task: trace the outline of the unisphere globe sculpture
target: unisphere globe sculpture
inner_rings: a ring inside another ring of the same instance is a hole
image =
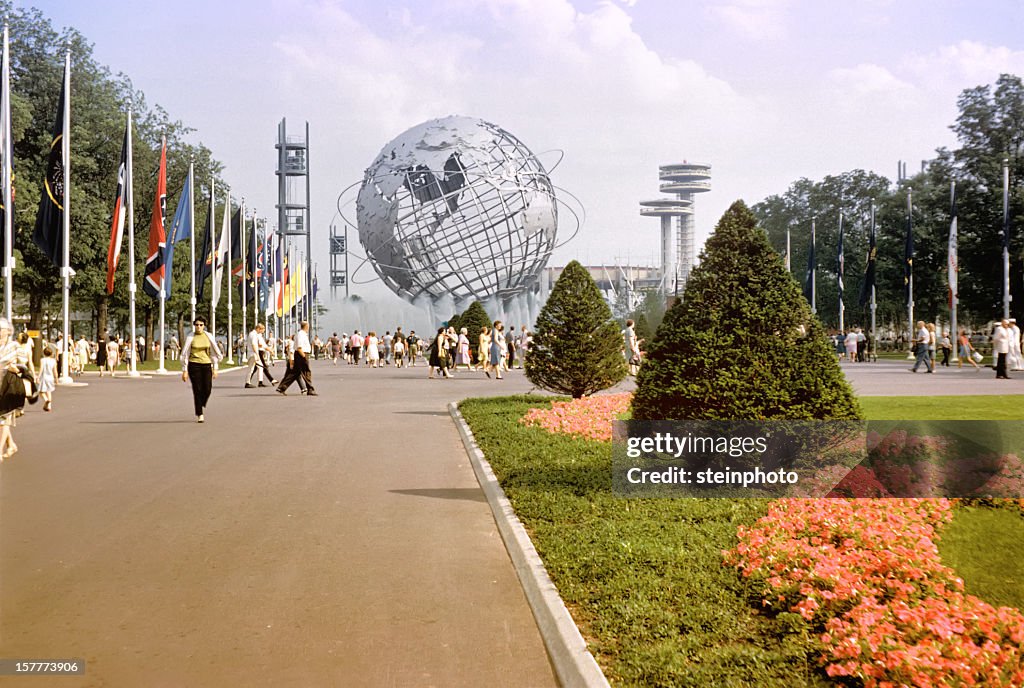
[[[473,117],[451,116],[415,125],[385,146],[366,172],[356,201],[359,239],[378,274],[397,294],[412,302],[423,296],[460,300],[515,297],[534,287],[556,243],[557,209],[553,187],[542,164],[519,139],[496,125]]]

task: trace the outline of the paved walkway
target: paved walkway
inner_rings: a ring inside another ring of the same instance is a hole
[[[241,372],[226,372],[217,380],[204,425],[193,421],[190,388],[176,376],[136,380],[86,377],[89,387],[57,390],[54,414],[31,406],[15,431],[20,452],[0,468],[0,658],[85,658],[86,676],[61,679],[2,677],[0,685],[55,686],[543,686],[556,684],[535,623],[445,405],[453,399],[526,391],[530,386],[518,371],[500,382],[469,374],[450,380],[426,380],[426,368],[368,370],[316,362],[313,375],[320,397],[279,396],[270,389],[243,390]]]
[[[875,363],[842,363],[841,367],[858,395],[871,396],[911,396],[1024,394],[1024,371],[1010,372],[1011,380],[996,380],[993,368],[981,367],[979,371],[966,363],[963,368],[936,366],[934,374],[927,374],[922,366],[916,374],[909,371],[914,361],[880,361]]]

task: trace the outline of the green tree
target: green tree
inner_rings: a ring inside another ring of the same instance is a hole
[[[672,419],[758,420],[763,419],[854,419],[860,416],[854,394],[845,380],[819,321],[812,315],[796,281],[785,270],[781,257],[772,249],[754,214],[739,200],[722,217],[704,249],[699,266],[693,270],[682,300],[669,309],[648,350],[648,357],[638,374],[632,414],[637,420]]]
[[[577,261],[571,261],[563,270],[537,320],[534,336],[525,360],[525,372],[528,379],[541,388],[578,398],[615,385],[625,377],[626,369],[619,327],[592,277]]]

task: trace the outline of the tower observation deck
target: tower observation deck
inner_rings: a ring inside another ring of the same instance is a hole
[[[661,221],[662,291],[667,294],[682,294],[696,259],[695,251],[694,194],[710,191],[710,165],[698,163],[684,163],[663,165],[659,169],[660,184],[659,189],[662,193],[672,194],[676,198],[664,198],[640,202],[640,215],[648,217],[659,217]]]

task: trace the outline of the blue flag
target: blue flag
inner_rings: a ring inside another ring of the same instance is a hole
[[[193,183],[190,171],[180,196],[165,247],[164,252],[165,280],[164,279],[165,297],[169,299],[171,295],[172,277],[172,266],[174,247],[177,242],[192,237],[192,222],[190,213]]]

